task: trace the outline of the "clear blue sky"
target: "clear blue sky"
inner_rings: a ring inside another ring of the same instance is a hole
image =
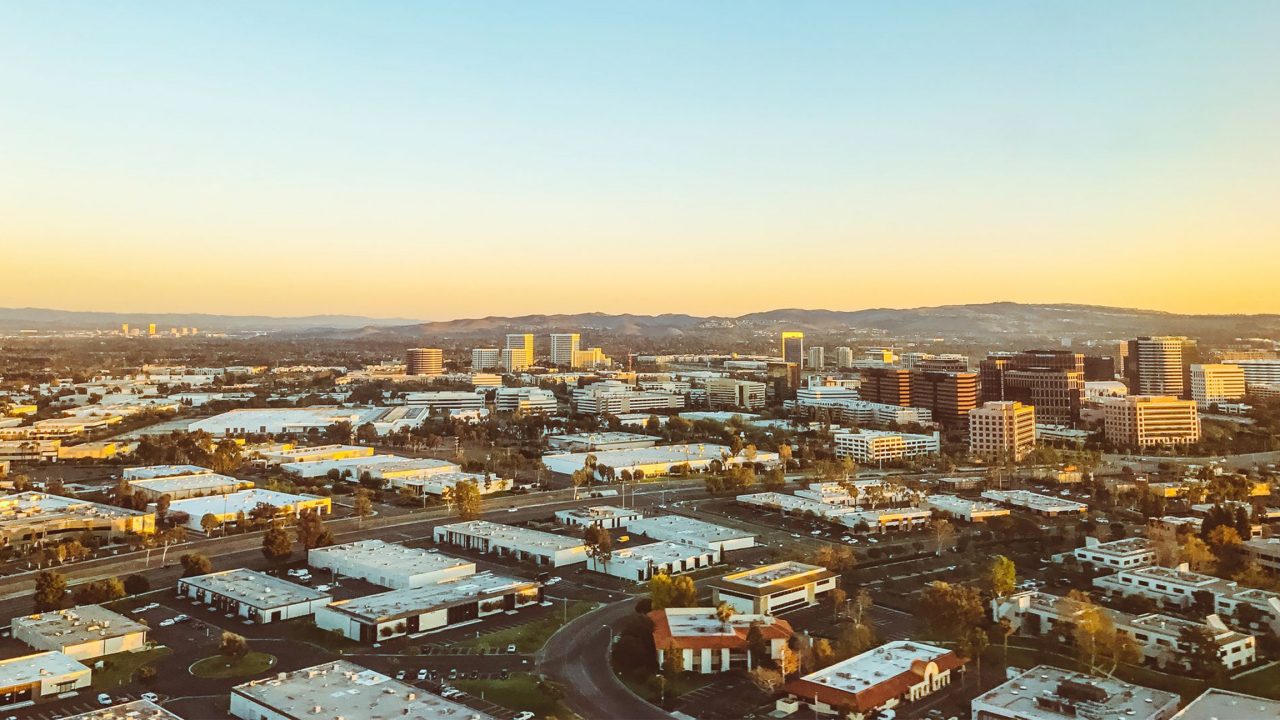
[[[0,254],[8,260],[0,303],[85,309],[403,315],[428,318],[589,310],[731,314],[775,307],[909,306],[995,300],[1088,302],[1192,311],[1280,311],[1280,132],[1280,2],[919,2],[473,3],[10,2],[0,6]]]

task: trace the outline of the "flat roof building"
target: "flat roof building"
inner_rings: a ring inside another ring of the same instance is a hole
[[[246,517],[260,504],[272,505],[277,509],[277,516],[297,516],[304,510],[315,510],[326,516],[332,512],[332,500],[327,497],[293,494],[257,488],[208,497],[196,497],[175,501],[170,504],[169,514],[186,513],[188,518],[185,526],[194,531],[203,531],[202,520],[206,514],[211,515],[221,524],[237,521],[242,512]]]
[[[795,632],[787,621],[764,614],[735,613],[722,622],[714,608],[667,608],[647,613],[653,624],[653,641],[658,653],[658,666],[662,666],[667,652],[680,652],[683,662],[682,666],[689,671],[701,674],[724,672],[737,668],[747,669],[759,659],[751,658],[747,638],[753,626],[757,628],[769,651],[769,658],[777,662],[784,661],[784,647]]]
[[[258,624],[263,624],[312,615],[318,609],[328,604],[332,599],[330,595],[292,582],[251,570],[241,568],[179,579],[177,586],[178,595],[206,604],[220,612],[230,613]]]
[[[1198,409],[1195,400],[1183,400],[1175,397],[1142,395],[1132,395],[1106,400],[1103,406],[1105,435],[1108,442],[1121,447],[1141,448],[1159,445],[1172,445],[1193,444],[1199,441],[1201,428]]]
[[[155,465],[126,468],[122,471],[122,477],[126,480],[145,480],[157,478],[212,473],[210,469],[200,466],[188,464],[168,464],[164,465]]]
[[[583,466],[588,454],[595,455],[598,464],[612,468],[619,476],[625,469],[631,476],[653,477],[671,474],[686,465],[693,471],[704,471],[716,465],[734,466],[747,462],[741,452],[738,456],[732,456],[727,446],[708,444],[685,444],[601,451],[592,453],[581,452],[543,455],[543,464],[553,472],[569,475]],[[769,465],[779,462],[777,452],[756,451],[753,462]]]
[[[286,462],[280,464],[281,470],[303,478],[314,478],[326,476],[332,470],[337,470],[340,477],[349,477],[353,482],[358,481],[362,472],[372,472],[377,465],[403,462],[407,458],[390,454],[378,454],[343,458]]]
[[[359,598],[334,602],[316,611],[316,626],[322,629],[335,630],[353,640],[370,643],[405,635],[412,635],[505,612],[541,602],[541,585],[537,582],[484,572],[477,574],[453,577],[439,582],[389,591]]]
[[[972,716],[984,720],[1075,720],[1079,718],[1130,718],[1134,720],[1169,720],[1176,712],[1181,698],[1177,694],[1130,684],[1111,677],[1096,677],[1045,665],[1039,665],[973,699],[971,703]]]
[[[20,703],[37,701],[44,698],[88,687],[91,681],[91,670],[73,658],[60,652],[52,651],[11,658],[0,659],[0,706],[12,706]]]
[[[793,561],[784,561],[732,573],[711,581],[712,605],[727,603],[740,613],[774,614],[794,608],[817,605],[826,593],[837,587],[839,574],[822,567]]]
[[[377,420],[387,412],[387,408],[368,407],[312,406],[296,408],[261,408],[232,410],[212,417],[194,421],[188,425],[188,431],[204,431],[216,436],[264,434],[305,433],[310,430],[322,431],[332,425],[344,422],[349,423],[353,429]]]
[[[1036,410],[1034,406],[1014,401],[992,401],[973,409],[968,413],[970,453],[979,457],[1020,461],[1036,447]]]
[[[137,700],[112,706],[99,708],[69,717],[65,720],[184,720],[183,718],[148,700]]]
[[[155,531],[155,515],[151,512],[144,512],[33,491],[0,497],[0,547],[23,547],[35,541],[47,542],[62,537],[73,537],[85,532],[105,535],[109,538],[121,535],[149,535]]]
[[[445,543],[482,552],[512,557],[517,560],[527,560],[535,564],[559,567],[586,561],[586,548],[582,540],[526,528],[504,525],[482,520],[464,522],[438,526],[434,530],[435,543]]]
[[[680,543],[660,541],[655,543],[633,546],[612,551],[606,564],[593,557],[587,557],[587,569],[638,582],[647,581],[657,574],[677,575],[686,572],[712,566],[715,562],[716,554],[713,550]]]
[[[660,438],[648,435],[626,432],[598,432],[594,433],[578,433],[547,436],[548,447],[552,450],[568,452],[592,452],[612,450],[654,447]]]
[[[717,562],[722,561],[727,551],[750,548],[755,545],[755,535],[745,531],[725,527],[679,515],[644,517],[629,523],[628,530],[659,540],[679,543],[714,550]]]
[[[120,652],[140,650],[145,647],[148,627],[98,605],[86,605],[68,609],[12,618],[11,629],[13,637],[39,651],[56,651],[78,660],[88,660]]]
[[[139,479],[127,481],[135,494],[140,494],[150,502],[155,502],[166,495],[173,501],[197,497],[221,495],[255,487],[253,482],[211,472],[206,473],[156,477],[149,479]]]
[[[1092,563],[1096,568],[1125,569],[1135,568],[1154,564],[1156,557],[1151,541],[1142,537],[1125,538],[1103,543],[1092,537],[1085,537],[1085,547],[1075,548],[1072,552],[1078,561]]]
[[[1273,718],[1280,717],[1280,700],[1265,698],[1210,687],[1201,695],[1191,702],[1180,712],[1173,716],[1173,720],[1252,720],[1256,718]]]
[[[577,527],[597,526],[609,529],[626,527],[630,522],[642,518],[642,513],[633,509],[607,505],[599,505],[586,507],[572,508],[556,511],[555,516],[557,521],[568,526]]]
[[[990,518],[1010,515],[1010,510],[992,503],[942,494],[926,496],[925,501],[927,506],[952,518],[972,522],[984,522]]]
[[[316,462],[326,460],[337,460],[372,456],[375,452],[374,447],[353,445],[333,444],[319,446],[282,449],[265,452],[261,454],[267,462],[274,465],[286,463]]]
[[[400,589],[425,586],[476,573],[476,563],[440,553],[430,553],[425,550],[373,539],[313,549],[308,552],[308,564],[313,568],[330,571],[342,576],[359,578],[371,583],[390,588]]]
[[[489,715],[409,685],[345,660],[338,660],[291,672],[283,672],[236,686],[231,691],[229,714],[242,720],[298,720],[305,717],[319,720],[393,718],[408,720],[493,720]]]
[[[839,458],[851,458],[859,462],[876,463],[937,454],[940,450],[940,435],[936,432],[929,434],[917,434],[875,430],[860,429],[854,432],[838,432],[833,438],[835,455]]]
[[[1049,496],[1022,490],[987,490],[982,493],[981,497],[1016,508],[1029,511],[1035,514],[1048,517],[1054,517],[1071,513],[1082,514],[1086,513],[1088,509],[1087,505],[1058,497]]]
[[[964,662],[955,652],[945,648],[912,641],[893,641],[787,683],[783,688],[820,714],[832,714],[835,707],[847,707],[864,716],[880,709],[891,709],[903,702],[915,702],[949,685],[952,671],[962,667]]]

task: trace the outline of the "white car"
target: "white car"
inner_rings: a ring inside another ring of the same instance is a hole
[[[327,584],[320,584],[322,585],[317,585],[314,589],[320,592],[326,592],[330,590],[331,586]]]
[[[509,644],[507,647],[507,652],[508,654],[512,654],[516,652],[517,648],[515,644]]]
[[[877,544],[878,540],[876,538],[872,537],[867,539],[869,543]]]
[[[169,627],[175,625],[175,620],[171,618],[164,619],[159,624],[160,627]]]
[[[109,706],[113,704],[113,700],[109,694],[105,693],[102,693],[97,696],[97,700],[101,706]]]
[[[440,551],[436,548],[429,548],[428,550],[427,548],[427,553],[437,553]]]
[[[180,623],[188,621],[190,617],[184,614],[179,614],[172,619],[176,623]]]
[[[512,507],[507,509],[507,513],[512,513],[517,512],[518,508],[514,507]]]
[[[519,714],[512,720],[532,720],[535,718],[535,714],[530,711],[524,711]]]
[[[156,693],[150,692],[145,692],[140,695],[140,699],[154,703],[156,703],[159,701],[159,697]]]
[[[416,676],[418,681],[422,681],[426,679],[428,675],[428,669],[420,669]]]
[[[394,677],[398,680],[404,680],[406,676],[406,670],[399,670]]]

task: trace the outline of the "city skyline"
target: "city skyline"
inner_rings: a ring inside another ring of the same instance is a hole
[[[991,2],[958,6],[861,7],[825,2],[796,7],[659,4],[627,9],[578,4],[473,8],[379,5],[372,10],[313,4],[186,6],[15,5],[0,8],[1,75],[10,99],[0,111],[0,240],[7,266],[44,270],[10,274],[0,286],[0,306],[284,315],[339,313],[433,319],[582,311],[732,315],[781,307],[913,307],[995,301],[1068,302],[1198,313],[1280,312],[1275,293],[1259,292],[1280,269],[1280,215],[1275,208],[1280,148],[1271,131],[1280,121],[1280,49],[1271,38],[1280,10],[1273,3],[1125,5],[1087,8]],[[759,263],[758,273],[733,272],[733,262]],[[1230,278],[1203,293],[1205,278]]]

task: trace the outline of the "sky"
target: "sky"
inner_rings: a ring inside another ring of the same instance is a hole
[[[0,307],[286,315],[342,313],[427,319],[588,311],[733,315],[782,307],[854,309],[996,301],[1073,302],[1192,312],[1280,312],[1280,2],[1110,2],[598,2],[67,2],[0,3]]]

